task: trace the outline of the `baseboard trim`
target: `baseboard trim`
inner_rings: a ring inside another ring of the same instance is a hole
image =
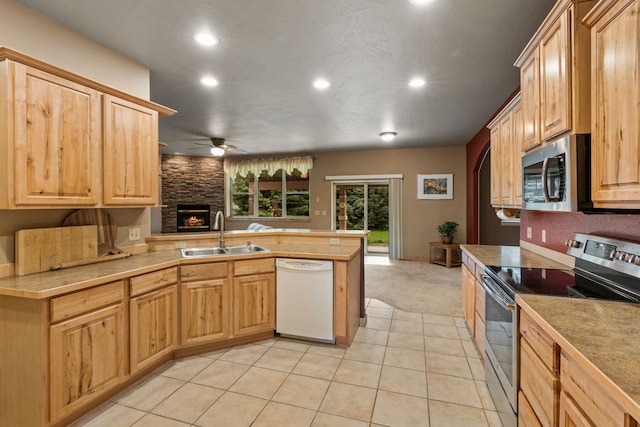
[[[531,243],[526,241],[520,240],[520,246],[521,248],[558,262],[571,268],[574,268],[575,262],[575,258],[569,255],[561,253],[551,249]]]
[[[7,263],[5,264],[0,264],[0,278],[9,277],[15,275],[15,264],[13,263]]]

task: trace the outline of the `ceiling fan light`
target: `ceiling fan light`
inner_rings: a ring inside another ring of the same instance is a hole
[[[223,148],[219,147],[212,147],[210,151],[213,156],[220,157],[224,155],[225,151]]]
[[[384,142],[390,142],[394,140],[397,134],[396,132],[383,132],[379,134],[381,138]]]

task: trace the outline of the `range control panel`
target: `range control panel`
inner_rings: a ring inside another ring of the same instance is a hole
[[[640,278],[640,243],[612,238],[579,233],[575,233],[565,244],[568,248],[566,253],[577,258],[592,262]]]

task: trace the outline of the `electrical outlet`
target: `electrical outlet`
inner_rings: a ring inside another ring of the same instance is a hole
[[[531,227],[527,227],[526,230],[526,235],[528,239],[531,239],[532,237],[532,229]]]
[[[541,239],[542,243],[546,243],[546,230],[544,229],[542,229],[541,234]]]
[[[129,231],[129,241],[133,241],[141,239],[140,238],[140,228],[134,227],[136,228],[130,228]]]
[[[338,245],[340,241],[340,239],[338,238],[330,238],[329,241],[330,245]]]

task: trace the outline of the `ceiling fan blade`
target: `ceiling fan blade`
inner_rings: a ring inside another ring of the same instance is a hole
[[[199,145],[209,147],[211,147],[211,144],[207,143],[196,143],[198,142],[194,143],[194,145]]]

